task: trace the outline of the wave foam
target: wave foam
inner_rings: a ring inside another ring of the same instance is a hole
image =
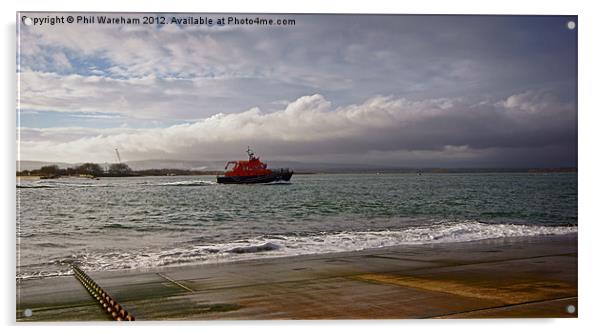
[[[188,181],[181,181],[162,183],[161,183],[157,185],[166,186],[205,186],[216,185],[217,183],[212,181],[202,180],[190,180]]]
[[[78,255],[68,261],[79,263],[83,269],[94,270],[109,270],[147,268],[194,263],[228,262],[263,257],[276,257],[344,252],[395,246],[438,243],[450,243],[499,238],[568,234],[577,232],[577,226],[553,226],[486,223],[474,221],[463,221],[461,222],[438,222],[421,226],[414,226],[396,230],[372,231],[350,231],[331,233],[324,233],[301,236],[273,235],[219,244],[187,244],[186,246],[160,250],[150,249],[142,249],[131,251],[113,250],[109,253],[93,252]],[[64,270],[54,273],[35,274],[19,273],[20,278],[59,275],[64,274]]]

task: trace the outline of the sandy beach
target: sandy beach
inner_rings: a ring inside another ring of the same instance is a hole
[[[392,247],[354,252],[262,259],[225,263],[156,268],[147,270],[96,272],[87,273],[139,320],[274,319],[385,319],[430,318],[555,317],[577,317],[577,312],[570,314],[566,310],[569,305],[577,306],[577,235],[510,238],[469,242]],[[17,321],[106,321],[111,319],[73,276],[18,281],[17,289]],[[23,315],[26,309],[32,310],[30,318]]]

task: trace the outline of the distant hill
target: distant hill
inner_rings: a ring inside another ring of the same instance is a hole
[[[155,160],[148,160],[128,161],[124,163],[128,164],[133,170],[162,169],[173,169],[196,170],[210,171],[211,170],[220,170],[224,168],[224,163],[215,161],[204,161],[182,160],[164,160],[159,159]]]
[[[276,169],[279,168],[289,168],[299,172],[335,172],[352,171],[371,170],[390,169],[391,167],[378,166],[363,164],[320,163],[288,161],[278,161],[262,160],[268,164],[268,168]],[[134,170],[157,169],[166,169],[170,168],[177,169],[197,170],[208,171],[220,171],[224,169],[226,161],[203,161],[181,160],[142,160],[140,161],[131,161],[125,162]]]

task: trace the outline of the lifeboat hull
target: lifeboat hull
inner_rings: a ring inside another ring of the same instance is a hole
[[[293,173],[292,170],[288,172],[275,172],[268,174],[264,175],[248,176],[217,176],[217,183],[226,184],[247,184],[266,183],[282,181],[290,181]]]

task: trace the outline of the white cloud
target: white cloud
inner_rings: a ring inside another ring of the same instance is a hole
[[[560,103],[559,99],[556,96],[549,92],[541,90],[537,91],[530,90],[528,91],[513,95],[497,103],[497,104],[515,112],[532,113],[537,113],[549,111],[551,109],[557,109]]]
[[[472,157],[480,150],[502,147],[540,147],[549,144],[559,144],[553,139],[571,131],[564,121],[552,126],[558,112],[574,114],[574,110],[567,110],[561,105],[539,116],[544,128],[537,122],[523,122],[524,115],[509,112],[493,105],[475,107],[456,99],[409,100],[401,98],[375,96],[361,104],[335,107],[320,94],[298,98],[279,111],[267,113],[256,107],[240,113],[218,114],[196,122],[161,128],[140,129],[130,128],[93,129],[81,128],[21,128],[20,159],[74,162],[89,161],[111,161],[114,147],[118,147],[127,160],[170,158],[201,160],[227,159],[240,155],[241,150],[249,144],[273,158],[300,155],[340,154],[360,158],[373,151],[405,152],[424,156],[428,152],[441,156]],[[540,102],[546,106],[547,100]],[[481,124],[477,129],[473,124]]]
[[[183,76],[222,78],[255,76],[254,72],[257,68],[257,56],[267,56],[273,49],[272,42],[266,50],[254,49],[242,49],[237,44],[242,38],[224,39],[220,37],[232,31],[229,27],[212,29],[196,26],[187,26],[167,25],[160,28],[153,25],[139,26],[109,25],[80,25],[75,29],[69,25],[55,25],[40,27],[24,27],[21,35],[22,55],[33,64],[27,64],[35,67],[35,60],[40,60],[40,55],[49,52],[62,54],[59,50],[68,50],[80,57],[89,57],[108,60],[112,65],[109,69],[112,75],[132,77],[145,77],[150,75],[165,76]],[[58,59],[57,67],[64,63],[64,59]],[[246,29],[239,29],[239,34],[243,35]]]
[[[22,27],[21,36],[22,69],[73,74],[109,75],[115,78],[179,78],[212,80],[210,91],[190,85],[185,92],[199,96],[195,102],[203,104],[205,99],[210,99],[218,88],[220,96],[226,95],[230,99],[242,96],[247,100],[255,95],[267,97],[262,101],[288,100],[317,91],[334,96],[337,103],[347,104],[363,100],[374,95],[402,94],[416,98],[440,96],[463,96],[477,92],[500,92],[506,96],[508,87],[521,91],[524,84],[533,85],[533,81],[547,84],[550,66],[561,67],[565,63],[546,58],[534,63],[532,55],[515,55],[525,41],[498,44],[499,31],[506,31],[509,27],[501,22],[494,24],[456,22],[452,19],[431,17],[335,17],[304,15],[296,17],[299,25],[288,28],[176,26],[77,25],[77,29],[69,25]],[[83,70],[77,65],[81,62],[98,66],[92,70]],[[71,58],[72,72],[66,70],[65,54]],[[238,104],[238,111],[259,103],[255,99],[248,105]],[[558,83],[572,78],[564,77],[552,79]],[[150,91],[146,98],[152,99],[156,91]],[[488,29],[475,29],[480,24]],[[135,90],[138,82],[132,81]],[[128,89],[125,81],[122,89]]]
[[[198,105],[198,98],[194,93],[201,90],[206,93],[220,95],[220,89],[203,79],[191,80],[162,80],[152,76],[140,78],[122,79],[115,79],[101,76],[61,75],[54,73],[35,72],[27,71],[19,74],[21,85],[20,104],[22,109],[65,112],[116,113],[138,118],[162,118],[188,116],[193,116],[202,107]]]

